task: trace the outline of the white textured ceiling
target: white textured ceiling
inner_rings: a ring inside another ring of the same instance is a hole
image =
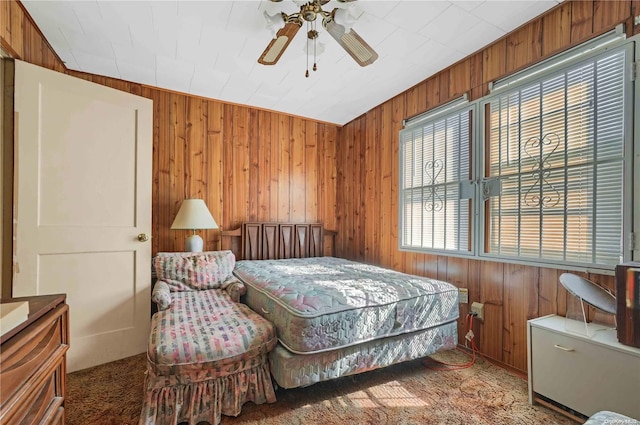
[[[277,64],[273,66],[258,65],[257,60],[272,37],[262,13],[262,9],[275,7],[290,14],[300,9],[290,0],[277,3],[254,1],[89,1],[23,0],[24,5],[53,48],[69,69],[87,72],[191,94],[287,113],[342,125],[490,43],[554,6],[563,0],[388,1],[361,0],[354,4],[363,12],[352,28],[379,53],[379,60],[366,67],[361,67],[321,28],[319,40],[325,44],[325,51],[317,58],[318,70],[306,78],[305,32],[300,30]],[[332,0],[322,8],[328,11],[341,4]]]

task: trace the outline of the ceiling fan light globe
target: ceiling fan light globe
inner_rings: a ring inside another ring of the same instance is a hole
[[[345,30],[345,32],[349,32],[355,23],[357,18],[351,14],[349,9],[344,9],[338,8],[335,9],[334,18],[335,22],[343,26]]]
[[[271,31],[272,35],[272,39],[277,37],[277,33],[285,24],[284,18],[280,12],[275,15],[269,15],[265,10],[264,15],[267,24],[267,28]]]

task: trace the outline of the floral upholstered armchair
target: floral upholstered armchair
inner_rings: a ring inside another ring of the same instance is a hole
[[[256,404],[276,402],[276,397],[271,378],[268,356],[277,343],[276,327],[238,300],[245,291],[244,284],[232,275],[236,258],[231,251],[193,253],[160,253],[153,259],[158,280],[151,296],[160,309],[152,316],[147,351],[147,373],[145,379],[145,395],[139,425],[195,425],[204,422],[214,425],[220,424],[221,416],[237,416],[246,402],[251,401]]]
[[[154,266],[158,280],[152,292],[152,299],[158,306],[158,310],[165,310],[170,307],[172,301],[171,292],[214,289],[222,289],[226,291],[234,302],[239,302],[241,297],[246,291],[245,285],[232,274],[235,264],[235,255],[230,251],[195,252],[159,253],[154,259]]]

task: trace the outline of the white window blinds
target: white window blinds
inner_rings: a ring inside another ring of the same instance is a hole
[[[467,107],[435,118],[423,120],[402,130],[400,134],[400,217],[401,223],[400,248],[412,250],[438,250],[452,252],[467,253],[471,252],[471,242],[470,229],[472,206],[473,187],[470,183],[471,177],[471,108]]]
[[[623,205],[623,179],[625,132],[625,121],[628,116],[625,96],[630,93],[626,50],[618,49],[600,55],[588,61],[548,76],[536,82],[522,85],[490,99],[485,120],[486,130],[483,192],[487,192],[485,208],[485,252],[500,257],[527,259],[544,262],[607,266],[618,264],[622,257]]]

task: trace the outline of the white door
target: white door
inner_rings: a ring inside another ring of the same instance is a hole
[[[138,234],[150,234],[151,220],[152,101],[23,62],[15,60],[15,110],[16,114],[15,187],[14,205],[16,220],[15,267],[13,285],[13,297],[59,293],[66,293],[70,311],[70,347],[67,358],[68,371],[74,371],[144,352],[149,331],[150,311],[150,241],[138,241]]]

